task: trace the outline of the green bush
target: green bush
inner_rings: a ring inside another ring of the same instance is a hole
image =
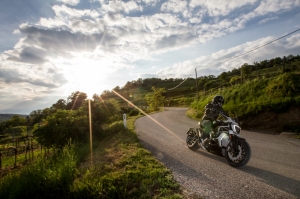
[[[121,131],[124,130],[124,125],[123,121],[118,121],[111,123],[108,128],[107,131],[111,133],[116,133]]]
[[[36,125],[32,133],[37,137],[37,141],[42,144],[46,147],[50,148],[54,147],[55,148],[61,148],[68,144],[70,139],[76,142],[84,142],[88,141],[88,136],[89,129],[88,118],[84,115],[79,115],[78,110],[58,110],[57,112],[49,116],[45,119],[41,125]],[[96,130],[100,128],[99,126]]]
[[[271,80],[266,88],[266,91],[270,98],[287,97],[291,97],[299,94],[300,92],[300,74],[290,73],[286,73],[284,74],[279,76]]]

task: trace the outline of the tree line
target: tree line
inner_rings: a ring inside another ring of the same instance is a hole
[[[46,147],[50,147],[61,148],[71,140],[75,142],[87,142],[89,139],[89,110],[87,96],[85,92],[75,91],[66,100],[60,99],[50,107],[40,110],[33,110],[26,118],[15,115],[10,120],[2,121],[0,124],[2,135],[6,129],[18,126],[25,126],[29,127],[39,143]],[[121,126],[120,124],[115,124],[116,127],[110,125],[122,119],[122,110],[119,104],[116,100],[112,99],[101,101],[98,98],[90,101],[92,113],[92,127],[95,140],[96,139],[103,139],[109,132],[110,128],[117,128]],[[105,123],[108,127],[104,129]]]

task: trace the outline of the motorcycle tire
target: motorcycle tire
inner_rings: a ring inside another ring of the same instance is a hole
[[[225,156],[226,159],[229,165],[233,167],[242,167],[246,165],[249,161],[251,157],[251,150],[250,146],[247,142],[247,141],[243,139],[239,139],[238,142],[238,150],[234,150],[232,146],[232,143],[229,143],[226,149]]]
[[[188,133],[187,134],[186,142],[189,149],[193,150],[194,151],[198,150],[200,148],[199,141],[199,137],[197,132],[196,129],[190,129]]]

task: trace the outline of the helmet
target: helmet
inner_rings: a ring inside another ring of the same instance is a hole
[[[224,98],[222,96],[218,95],[216,96],[214,96],[213,100],[212,98],[212,103],[220,106],[221,108],[224,103]]]

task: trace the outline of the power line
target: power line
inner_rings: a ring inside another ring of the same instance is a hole
[[[178,87],[188,79],[186,77],[181,83],[174,87],[170,89],[166,89],[168,90],[172,90]]]
[[[242,54],[231,58],[221,62],[222,63],[235,59],[251,52],[263,47],[268,45],[283,38],[292,34],[300,30],[300,29],[298,29],[281,37],[274,40],[263,45],[251,50],[246,52]]]

